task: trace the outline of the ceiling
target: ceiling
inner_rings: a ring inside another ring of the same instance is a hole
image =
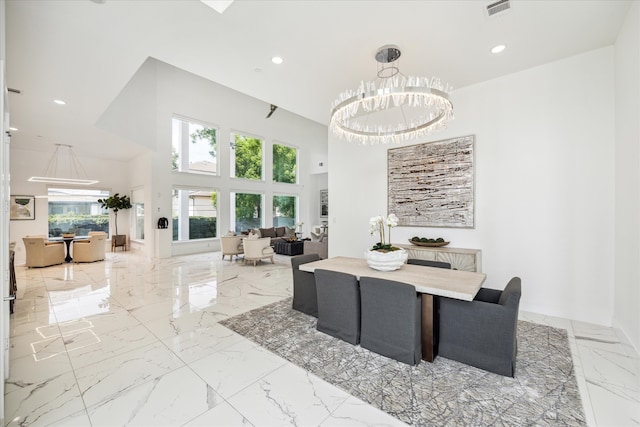
[[[331,102],[344,90],[357,87],[360,81],[374,79],[376,71],[375,51],[385,43],[401,47],[400,70],[404,75],[437,76],[455,88],[451,95],[454,106],[456,89],[613,44],[630,7],[631,1],[512,0],[510,10],[488,18],[485,7],[494,1],[363,1],[266,1],[235,0],[221,15],[198,0],[64,0],[6,0],[7,81],[10,88],[21,90],[21,94],[10,93],[11,125],[20,130],[12,132],[12,148],[53,151],[55,143],[73,144],[76,154],[126,161],[145,149],[94,125],[148,56],[152,57],[265,101],[265,116],[271,103],[319,123],[328,124]],[[491,47],[506,43],[507,49],[498,55],[490,54]],[[276,65],[270,61],[275,54],[284,58],[284,64]],[[52,103],[55,98],[68,102],[63,107]]]

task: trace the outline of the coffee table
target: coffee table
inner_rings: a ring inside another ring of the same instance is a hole
[[[299,255],[303,254],[304,246],[304,242],[299,240],[290,242],[286,241],[282,242],[275,242],[274,247],[274,253],[291,256]]]

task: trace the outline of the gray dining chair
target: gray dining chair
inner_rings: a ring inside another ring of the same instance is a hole
[[[306,272],[299,269],[300,265],[322,259],[319,254],[313,254],[301,255],[291,258],[291,262],[293,275],[293,297],[292,308],[317,318],[318,316],[318,311],[316,285],[316,281],[314,273]]]
[[[361,313],[359,285],[356,276],[350,274],[320,269],[315,269],[318,310],[317,330],[355,345],[359,343],[360,337],[360,319]]]
[[[441,297],[439,301],[439,355],[446,358],[456,360],[469,365],[505,376],[514,377],[516,368],[517,338],[517,328],[519,304],[521,296],[521,278],[513,277],[503,291],[485,288],[480,289],[473,301],[465,301]]]
[[[360,281],[361,311],[361,325],[360,346],[382,355],[410,365],[416,365],[420,363],[421,357],[421,297],[412,285],[389,280],[361,276]]]
[[[451,269],[451,263],[430,260],[418,259],[408,259],[407,264],[419,265],[440,268]]]

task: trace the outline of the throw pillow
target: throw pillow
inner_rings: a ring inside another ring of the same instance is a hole
[[[286,231],[286,227],[282,226],[284,227],[279,227],[275,228],[275,232],[276,236],[274,237],[282,237],[284,236]]]
[[[295,229],[293,228],[286,227],[286,231],[285,232],[284,237],[296,237],[295,234]]]
[[[261,237],[257,234],[252,232],[250,232],[247,238],[247,239],[252,240],[257,240]]]
[[[276,234],[275,230],[272,226],[271,228],[260,228],[260,236],[263,237],[270,237],[274,238],[277,237]]]

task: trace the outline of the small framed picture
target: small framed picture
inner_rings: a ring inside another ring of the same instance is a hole
[[[326,190],[320,190],[320,218],[324,218],[328,217],[328,190],[324,189]]]
[[[35,220],[35,196],[10,195],[10,220]]]

